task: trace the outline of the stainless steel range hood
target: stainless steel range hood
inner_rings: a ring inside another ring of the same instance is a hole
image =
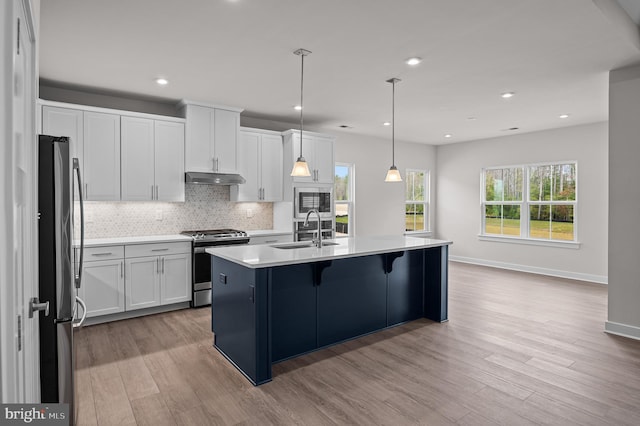
[[[230,185],[243,184],[247,181],[239,174],[218,173],[210,172],[212,173],[200,172],[185,172],[185,182],[188,183],[200,184],[219,185]]]

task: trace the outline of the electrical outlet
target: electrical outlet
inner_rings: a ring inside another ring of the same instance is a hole
[[[155,212],[155,220],[160,221],[164,220],[163,219],[163,211],[159,209],[158,208]]]
[[[248,209],[247,208],[246,213],[247,218],[252,218],[253,216],[253,211],[252,209]]]

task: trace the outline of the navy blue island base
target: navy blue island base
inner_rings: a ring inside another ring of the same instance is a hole
[[[440,322],[447,321],[447,289],[448,245],[439,246],[278,266],[251,268],[212,254],[212,330],[214,334],[214,346],[256,386],[272,380],[272,364],[351,339],[423,317]]]

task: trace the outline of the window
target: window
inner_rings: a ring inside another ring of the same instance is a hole
[[[407,169],[406,174],[405,229],[407,232],[418,231],[429,231],[429,215],[428,171],[424,170],[417,170]]]
[[[335,186],[334,191],[335,207],[336,237],[346,237],[355,235],[354,220],[354,164],[336,163],[335,168]]]
[[[483,182],[482,206],[483,218],[483,235],[492,235],[556,241],[576,241],[575,223],[577,176],[577,164],[573,162],[529,165],[485,169],[482,174]]]

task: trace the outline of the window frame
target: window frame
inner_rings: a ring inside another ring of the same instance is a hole
[[[347,205],[348,223],[348,234],[337,236],[337,227],[336,225],[335,238],[347,238],[355,236],[355,163],[335,162],[334,165],[334,176],[336,167],[348,167],[348,176],[349,176],[347,192],[349,195],[349,200],[337,200],[335,192],[335,182],[333,187],[334,195],[334,223],[337,223],[337,205],[342,204]]]
[[[480,175],[480,211],[481,215],[479,239],[486,241],[496,241],[548,246],[552,246],[572,248],[579,248],[581,244],[578,238],[578,212],[579,198],[578,191],[579,169],[577,160],[528,163],[514,165],[494,166],[482,168]],[[530,168],[561,165],[573,164],[575,168],[575,176],[576,188],[574,200],[550,200],[534,201],[530,200]],[[531,206],[544,206],[571,205],[573,209],[573,240],[550,239],[531,237],[530,210]],[[522,201],[486,201],[486,171],[493,170],[512,169],[517,168],[522,169],[523,176]],[[486,205],[515,205],[520,206],[520,236],[485,233],[486,225]]]
[[[404,233],[406,235],[427,234],[431,234],[431,217],[430,210],[431,204],[430,171],[427,169],[407,168],[405,171],[405,178],[407,182],[404,185],[405,202],[404,217],[405,228]],[[425,195],[424,200],[410,200],[406,198],[408,178],[410,172],[424,173],[424,180],[423,184],[425,189]],[[406,230],[406,207],[410,204],[423,204],[423,211],[426,218],[424,221],[424,229],[420,230]]]

